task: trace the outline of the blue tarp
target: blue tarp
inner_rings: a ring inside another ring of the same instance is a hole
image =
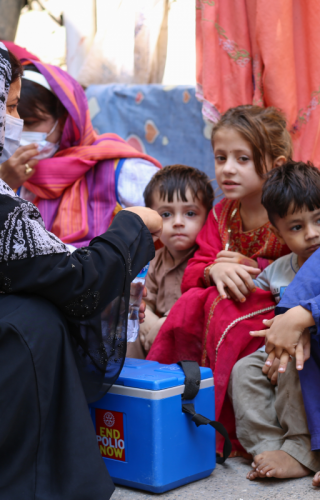
[[[98,133],[112,132],[119,135],[133,145],[160,161],[163,166],[179,163],[196,167],[206,172],[210,178],[214,180],[214,159],[210,139],[210,126],[204,122],[201,112],[201,105],[195,97],[195,88],[191,86],[166,87],[161,85],[132,85],[112,84],[110,85],[92,85],[86,90],[93,125]]]

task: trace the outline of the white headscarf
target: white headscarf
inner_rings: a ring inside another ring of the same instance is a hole
[[[0,181],[0,262],[5,261],[22,259],[35,257],[41,255],[45,255],[59,253],[70,253],[63,242],[53,234],[46,230],[41,216],[39,210],[31,203],[21,199],[15,193],[1,178]],[[3,150],[5,134],[5,126],[6,106],[11,80],[11,64],[8,51],[2,42],[0,42],[0,158]],[[3,207],[1,201],[5,201],[1,197],[6,195],[7,199]]]

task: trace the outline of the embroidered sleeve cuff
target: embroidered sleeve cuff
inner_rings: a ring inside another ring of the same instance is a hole
[[[212,263],[204,269],[204,280],[206,287],[208,287],[212,285],[210,277],[210,272],[211,268],[216,264]]]

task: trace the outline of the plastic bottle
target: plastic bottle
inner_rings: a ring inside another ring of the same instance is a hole
[[[149,262],[140,272],[137,276],[131,283],[130,291],[129,310],[128,316],[127,335],[127,342],[134,342],[137,338],[139,331],[139,310],[142,299],[143,291],[146,279],[146,277],[149,267]]]

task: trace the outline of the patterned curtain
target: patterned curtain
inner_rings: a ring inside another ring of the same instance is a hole
[[[320,132],[320,67],[318,60],[320,45],[320,3],[316,0],[196,0],[197,97],[203,102],[203,116],[214,123],[228,108],[244,104],[256,104],[262,106],[275,106],[285,113],[294,144],[294,159],[305,161],[311,160],[320,168],[320,142],[318,137]]]

